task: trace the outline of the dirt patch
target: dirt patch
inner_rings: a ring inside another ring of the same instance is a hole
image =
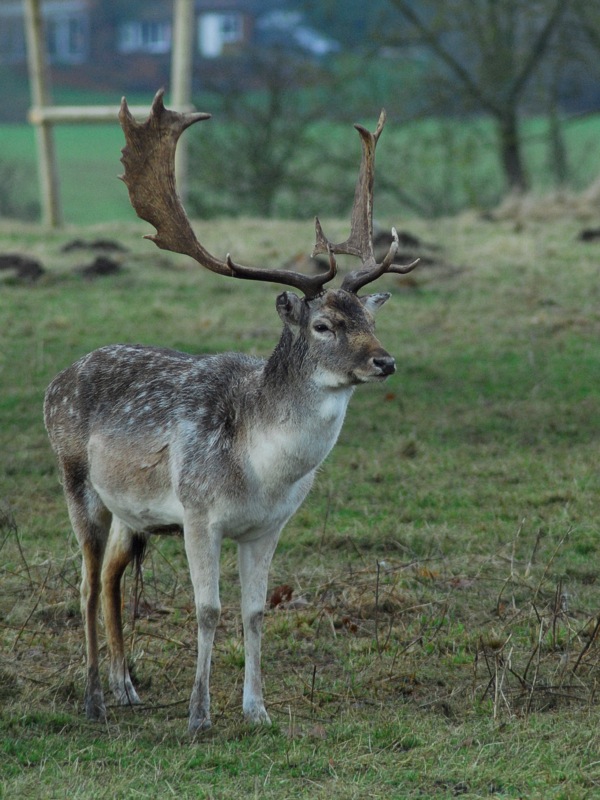
[[[20,282],[29,283],[34,283],[43,275],[45,271],[41,263],[36,259],[18,254],[13,253],[9,254],[0,254],[0,271],[12,272],[12,278]]]
[[[94,250],[118,252],[128,252],[128,248],[116,241],[107,239],[98,239],[87,241],[80,239],[74,239],[67,243],[61,248],[61,252],[66,253],[82,250]]]
[[[107,256],[97,256],[91,264],[77,267],[75,271],[86,279],[91,280],[100,277],[111,276],[119,273],[123,270],[120,262]]]

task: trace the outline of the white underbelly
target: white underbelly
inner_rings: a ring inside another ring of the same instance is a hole
[[[134,530],[142,531],[149,528],[173,525],[183,526],[184,516],[183,506],[176,496],[171,492],[155,497],[141,498],[124,491],[118,494],[104,492],[102,488],[96,486],[95,488],[102,501],[112,514]]]

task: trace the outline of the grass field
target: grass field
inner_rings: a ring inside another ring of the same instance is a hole
[[[505,189],[496,153],[494,129],[488,120],[429,120],[402,124],[401,110],[392,105],[387,107],[391,117],[380,145],[378,161],[386,164],[386,180],[396,183],[410,202],[391,191],[378,193],[378,212],[384,219],[394,215],[413,216],[416,209],[426,216],[452,213],[465,208],[492,208],[499,202]],[[94,224],[127,219],[129,212],[125,188],[116,178],[122,172],[119,157],[124,138],[117,123],[110,125],[63,125],[54,128],[61,183],[61,198],[65,222],[73,224]],[[326,199],[325,194],[333,186],[338,194],[341,186],[351,201],[352,193],[344,190],[353,185],[355,165],[353,161],[348,175],[340,175],[339,157],[359,146],[351,125],[317,125],[305,146],[319,155],[324,186],[323,191],[301,192],[292,196],[282,187],[277,207],[287,216],[322,213],[325,207],[339,207],[339,199]],[[34,131],[29,125],[3,123],[0,127],[1,161],[20,168],[19,178],[1,190],[16,193],[15,205],[38,198],[35,164],[36,153]],[[570,174],[569,187],[580,191],[600,175],[600,117],[592,116],[572,121],[564,127]],[[545,122],[532,118],[524,122],[526,158],[534,192],[543,193],[553,188],[554,177],[551,167]],[[226,208],[236,206],[230,197],[214,197],[208,167],[193,167],[191,182],[200,193]],[[210,124],[217,140],[229,136],[229,130],[218,114]],[[314,179],[314,158],[309,152],[308,169]],[[194,129],[186,136],[203,138],[201,129]],[[145,99],[134,97],[131,101],[143,103]],[[365,124],[372,125],[376,120],[363,120]],[[121,98],[114,97],[115,110]],[[307,153],[297,155],[306,160]]]
[[[598,717],[600,586],[599,574],[600,304],[598,277],[599,245],[576,241],[582,221],[567,213],[546,222],[529,215],[490,224],[470,214],[431,222],[411,221],[410,232],[442,246],[436,266],[422,266],[412,279],[381,279],[394,295],[377,320],[383,345],[397,357],[398,371],[385,385],[361,387],[354,396],[342,434],[306,503],[285,530],[273,564],[269,589],[287,583],[304,602],[296,609],[274,608],[266,614],[263,662],[266,700],[274,725],[270,730],[253,731],[241,722],[242,642],[234,548],[226,547],[222,561],[223,618],[217,633],[213,665],[214,729],[193,741],[186,734],[187,702],[193,679],[196,638],[193,602],[180,540],[158,537],[146,558],[140,619],[132,620],[133,575],[126,574],[125,611],[131,669],[145,705],[135,711],[112,707],[106,725],[89,724],[81,713],[85,673],[82,630],[78,613],[79,558],[40,413],[44,389],[55,373],[94,347],[119,340],[154,343],[196,352],[232,349],[266,355],[279,337],[275,285],[242,284],[211,275],[139,238],[148,226],[128,222],[49,233],[35,226],[0,223],[0,250],[40,258],[48,272],[32,286],[0,274],[0,416],[2,529],[0,536],[0,797],[41,798],[356,798],[526,798],[578,800],[600,796]],[[209,249],[270,267],[311,248],[311,224],[242,220],[196,224]],[[65,242],[110,237],[128,248],[118,275],[86,281],[74,269],[93,260],[92,250],[62,253]],[[346,225],[329,220],[331,237],[344,236]]]

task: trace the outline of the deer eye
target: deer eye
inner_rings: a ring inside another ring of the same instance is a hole
[[[313,325],[313,329],[315,332],[322,333],[331,332],[331,328],[326,324],[321,322],[318,322]]]

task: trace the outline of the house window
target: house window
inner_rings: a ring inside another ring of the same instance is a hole
[[[230,13],[221,15],[220,25],[222,40],[225,43],[234,43],[242,40],[243,28],[241,14]]]
[[[141,52],[155,54],[164,54],[169,52],[171,47],[171,25],[167,22],[133,21],[122,24],[119,29],[118,49],[122,53],[128,53]]]
[[[198,49],[203,57],[212,58],[220,56],[227,45],[234,45],[243,42],[244,34],[243,16],[239,13],[205,13],[199,18],[198,39]]]
[[[87,19],[81,15],[65,15],[50,16],[45,20],[48,55],[51,61],[55,63],[81,63],[86,60],[89,48]]]

